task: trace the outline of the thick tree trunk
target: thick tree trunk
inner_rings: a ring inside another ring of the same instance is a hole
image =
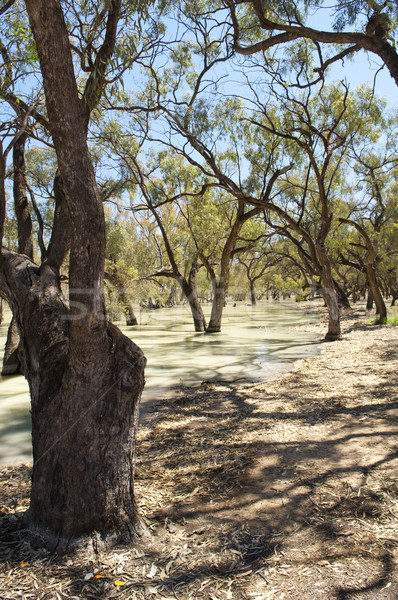
[[[135,539],[140,526],[134,499],[135,436],[137,425],[139,401],[144,382],[145,360],[141,351],[113,325],[107,323],[107,341],[102,360],[82,366],[74,365],[69,359],[69,312],[60,290],[56,274],[49,267],[39,270],[28,258],[3,250],[0,288],[7,296],[21,332],[24,348],[24,370],[29,383],[32,406],[32,433],[34,465],[30,508],[25,517],[25,524],[40,545],[60,550],[71,545],[82,537],[97,532],[105,543],[116,541],[125,542]]]
[[[25,257],[2,250],[0,284],[16,319],[24,346],[24,369],[29,383],[32,405],[33,472],[30,508],[25,517],[26,526],[42,546],[63,548],[86,536],[94,536],[97,541],[125,542],[134,539],[139,529],[139,520],[134,499],[135,436],[140,395],[143,389],[145,360],[140,349],[106,320],[103,281],[105,250],[105,221],[86,138],[88,121],[87,112],[79,99],[67,30],[59,0],[25,0],[31,26],[35,38],[45,90],[47,112],[68,210],[71,238],[69,278],[69,304],[65,303],[60,290],[57,269],[44,263],[40,269]],[[118,0],[112,0],[108,6],[117,8]]]

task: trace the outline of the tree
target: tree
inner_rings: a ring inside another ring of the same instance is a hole
[[[47,258],[38,266],[27,257],[1,248],[0,286],[12,309],[24,346],[24,371],[29,383],[32,402],[32,432],[34,460],[30,508],[25,516],[25,523],[31,532],[39,534],[40,544],[55,548],[68,546],[83,536],[99,533],[98,541],[131,541],[141,529],[133,492],[136,432],[139,400],[144,383],[145,359],[140,349],[107,320],[104,299],[105,222],[103,208],[87,143],[87,131],[90,115],[107,83],[107,70],[115,48],[117,32],[122,15],[120,0],[104,3],[101,11],[85,2],[86,16],[94,19],[84,30],[90,32],[88,75],[81,96],[78,89],[65,17],[59,0],[26,0],[26,8],[37,49],[45,92],[48,121],[57,156],[58,167],[66,203],[63,223],[70,230],[69,295],[65,300],[60,288],[59,268]],[[51,242],[55,245],[62,243],[62,232],[54,227]],[[1,226],[4,222],[5,191],[1,187]]]
[[[234,35],[234,47],[237,53],[247,56],[273,49],[279,46],[302,40],[312,41],[320,65],[313,70],[317,75],[313,82],[322,80],[325,71],[331,64],[361,50],[377,55],[387,67],[392,77],[398,85],[398,57],[393,38],[397,30],[398,12],[396,2],[390,0],[380,3],[373,0],[357,0],[352,2],[338,1],[335,12],[336,18],[333,24],[334,32],[315,29],[308,25],[310,9],[315,7],[321,10],[324,4],[321,0],[315,4],[307,0],[302,0],[297,3],[275,2],[259,0],[226,0],[226,4],[229,8]],[[322,54],[322,45],[331,45],[335,54],[325,60]],[[344,31],[345,26],[357,26],[357,31]],[[343,46],[343,50],[334,48]],[[326,18],[330,17],[327,11]]]
[[[239,243],[243,242],[247,243],[247,248],[237,255],[237,259],[239,263],[244,269],[245,274],[249,284],[251,305],[257,305],[257,300],[255,287],[257,283],[269,269],[277,264],[281,261],[281,257],[277,255],[276,250],[272,243],[272,233],[264,233],[264,223],[254,222],[253,227],[251,231],[244,230],[244,237],[240,236]]]

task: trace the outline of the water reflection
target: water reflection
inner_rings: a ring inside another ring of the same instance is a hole
[[[317,342],[312,334],[295,330],[295,326],[307,322],[312,317],[296,309],[293,303],[264,303],[253,307],[241,303],[236,306],[228,306],[225,311],[222,333],[210,334],[192,333],[192,320],[188,309],[184,306],[174,308],[140,312],[138,316],[140,325],[131,328],[118,323],[125,335],[132,338],[143,350],[148,360],[146,374],[147,381],[142,400],[142,413],[156,401],[177,387],[199,385],[202,381],[217,380],[239,381],[247,380],[254,381],[272,377],[289,367],[293,360],[317,353]],[[29,397],[27,383],[22,376],[0,378],[0,466],[17,464],[31,459]],[[7,324],[0,326],[0,351],[2,356],[7,330]]]

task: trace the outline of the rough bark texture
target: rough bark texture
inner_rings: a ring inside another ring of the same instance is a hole
[[[58,169],[54,179],[54,187],[55,207],[52,234],[45,256],[45,263],[57,270],[61,268],[70,247],[72,230],[72,224],[70,220],[69,210],[60,173]]]
[[[27,256],[33,261],[33,233],[32,222],[27,198],[25,180],[25,145],[27,137],[26,134],[22,134],[15,143],[13,149],[13,154],[14,176],[13,182],[14,204],[15,212],[17,220],[18,236],[18,252]]]
[[[104,216],[86,140],[86,117],[79,101],[67,33],[59,0],[26,0],[26,5],[38,52],[45,89],[48,118],[58,160],[59,171],[69,219],[63,223],[70,228],[71,242],[69,281],[69,304],[65,302],[60,289],[57,257],[53,265],[45,263],[39,268],[25,256],[2,249],[0,265],[0,290],[10,304],[20,335],[24,351],[23,368],[29,382],[32,404],[33,476],[30,508],[25,519],[26,526],[41,546],[64,548],[86,535],[117,542],[133,540],[140,528],[133,492],[136,429],[139,401],[144,382],[145,359],[140,349],[107,321],[104,306],[103,273],[105,250],[105,229]]]

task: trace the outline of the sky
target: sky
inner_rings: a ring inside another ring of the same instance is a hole
[[[343,64],[340,62],[332,66],[330,70],[328,79],[339,79],[346,80],[350,84],[350,88],[353,89],[366,82],[373,86],[375,75],[382,62],[372,55],[363,51],[359,51],[352,60],[346,59]],[[386,66],[378,73],[375,86],[375,92],[386,98],[388,109],[393,109],[398,110],[398,87],[388,71]]]

